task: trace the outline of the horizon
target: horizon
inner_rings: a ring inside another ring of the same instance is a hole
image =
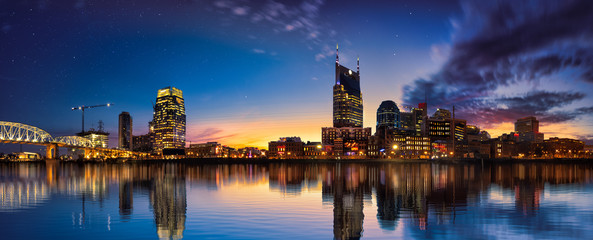
[[[463,1],[384,2],[371,6],[363,3],[313,0],[287,4],[270,1],[252,3],[230,0],[220,1],[163,3],[154,1],[116,3],[79,1],[2,2],[1,18],[0,61],[9,66],[0,70],[0,78],[8,93],[1,96],[2,121],[17,122],[41,128],[53,136],[72,135],[79,132],[81,113],[70,109],[77,106],[113,103],[113,107],[92,109],[85,113],[85,129],[96,127],[99,120],[105,121],[105,131],[110,132],[109,147],[117,146],[117,117],[122,111],[129,112],[133,120],[134,136],[147,133],[157,90],[170,85],[183,91],[187,118],[186,144],[215,141],[236,148],[249,146],[267,149],[267,143],[282,137],[297,136],[306,141],[321,142],[321,127],[332,127],[332,93],[335,52],[332,45],[340,44],[340,64],[353,69],[359,56],[364,115],[363,126],[375,129],[377,108],[383,100],[393,100],[402,112],[404,106],[415,106],[427,97],[430,116],[438,107],[451,110],[454,105],[458,118],[489,132],[493,137],[514,131],[514,122],[520,118],[534,116],[540,121],[540,130],[547,137],[567,137],[593,144],[593,99],[589,93],[593,88],[593,51],[591,45],[593,17],[593,3],[585,1],[522,3],[503,1],[482,4]]]

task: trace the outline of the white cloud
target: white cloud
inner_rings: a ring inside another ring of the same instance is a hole
[[[265,50],[261,49],[253,49],[252,51],[255,53],[260,54],[264,54],[265,52]]]
[[[337,34],[335,30],[329,29],[327,24],[320,22],[318,18],[320,14],[321,7],[324,3],[324,0],[305,0],[300,3],[295,4],[290,2],[278,2],[270,0],[260,5],[255,4],[250,8],[242,5],[243,1],[239,0],[217,0],[212,4],[216,7],[230,11],[234,15],[247,18],[251,23],[258,24],[266,23],[271,25],[271,31],[275,33],[290,32],[300,33],[309,43],[319,46],[323,43],[327,43],[331,39],[320,39],[323,37],[330,38],[334,38]],[[334,53],[328,50],[326,46],[322,46],[319,53],[315,55],[315,59],[319,61]]]
[[[430,57],[433,62],[439,64],[444,64],[449,57],[450,56],[451,46],[448,44],[433,44],[431,47]]]
[[[335,50],[331,48],[330,47],[330,46],[326,44],[326,45],[323,46],[321,52],[315,55],[316,62],[317,61],[321,61],[321,60],[325,59],[330,56],[334,56],[335,52]]]
[[[242,15],[247,15],[249,10],[249,8],[247,7],[237,7],[233,8],[233,12],[235,15],[244,16]]]

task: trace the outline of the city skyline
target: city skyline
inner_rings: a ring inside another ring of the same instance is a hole
[[[72,135],[80,130],[80,114],[70,110],[70,106],[89,105],[112,102],[114,106],[87,112],[87,129],[100,120],[104,121],[106,131],[110,132],[110,146],[116,146],[118,114],[126,110],[134,120],[134,136],[147,133],[155,90],[172,85],[184,91],[187,114],[187,143],[215,141],[235,147],[249,146],[266,147],[268,142],[284,136],[299,136],[305,140],[321,141],[321,127],[331,126],[333,73],[333,45],[340,44],[340,63],[353,70],[357,54],[361,60],[361,90],[364,97],[364,127],[375,128],[377,108],[383,100],[394,100],[398,106],[414,106],[428,98],[429,115],[438,107],[449,109],[455,104],[457,117],[488,131],[493,137],[513,131],[515,121],[521,117],[537,116],[543,133],[549,136],[578,138],[590,144],[593,138],[591,83],[593,55],[589,42],[593,34],[587,27],[592,22],[591,3],[583,1],[561,3],[541,2],[536,6],[502,1],[486,4],[431,1],[419,3],[382,2],[382,8],[353,2],[342,4],[330,1],[306,1],[294,5],[272,2],[249,4],[238,1],[214,1],[205,3],[202,8],[192,1],[168,4],[155,1],[111,4],[104,2],[72,1],[68,4],[46,1],[15,3],[5,1],[1,16],[2,32],[0,61],[12,67],[0,69],[0,78],[10,93],[1,97],[3,121],[20,122],[42,128],[55,135]]]

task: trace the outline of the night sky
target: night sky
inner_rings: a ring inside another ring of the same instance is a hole
[[[306,141],[321,141],[321,127],[332,126],[332,92],[336,43],[340,45],[340,63],[351,68],[356,68],[356,58],[360,57],[361,85],[364,102],[364,126],[374,128],[376,111],[382,100],[393,100],[400,106],[415,106],[427,96],[430,115],[438,108],[456,109],[456,116],[489,131],[494,136],[513,131],[515,119],[533,115],[540,119],[540,130],[547,136],[569,137],[585,140],[590,144],[593,136],[593,1],[328,1],[318,0],[295,2],[224,0],[219,1],[185,0],[68,1],[32,0],[26,1],[0,0],[0,74],[1,90],[0,120],[24,123],[42,128],[54,136],[73,135],[81,130],[81,113],[69,109],[76,106],[115,103],[113,107],[91,109],[86,112],[86,128],[95,128],[101,119],[110,135],[110,146],[116,146],[118,114],[125,110],[132,115],[135,135],[146,134],[152,115],[152,106],[159,88],[173,86],[183,90],[187,116],[187,143],[215,141],[235,147],[250,146],[267,147],[267,142],[286,136],[299,136]]]

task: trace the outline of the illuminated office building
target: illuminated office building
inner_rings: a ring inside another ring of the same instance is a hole
[[[322,130],[322,144],[328,146],[333,146],[333,154],[339,156],[357,156],[366,155],[366,151],[369,137],[371,136],[371,127],[364,128],[360,127],[344,127],[340,128],[330,127],[323,127]]]
[[[390,128],[399,128],[400,119],[399,118],[400,111],[395,102],[387,100],[382,102],[377,110],[377,121],[376,132],[380,129],[392,127]]]
[[[268,157],[273,158],[301,158],[304,154],[304,144],[299,137],[283,137],[276,141],[272,141],[268,143]]]
[[[181,90],[173,87],[167,87],[158,90],[158,93],[154,110],[153,123],[154,125],[155,141],[154,147],[157,152],[162,152],[166,155],[173,154],[171,155],[183,154],[183,150],[185,146],[186,119],[183,95]]]
[[[416,136],[422,136],[423,126],[425,125],[424,122],[426,120],[427,116],[427,110],[426,103],[419,103],[418,108],[414,108],[412,109],[412,113],[414,120],[414,129],[416,133]]]
[[[415,119],[415,117],[412,112],[400,112],[400,123],[399,125],[401,130],[412,130],[416,131],[415,128],[416,124]]]
[[[127,112],[122,112],[119,116],[118,138],[118,147],[121,149],[131,150],[133,149],[132,144],[132,119],[129,113]]]
[[[107,148],[108,146],[109,141],[108,137],[110,133],[104,131],[103,126],[103,122],[99,120],[98,124],[99,126],[97,131],[93,128],[92,128],[88,131],[86,131],[82,133],[79,133],[76,135],[86,138],[90,140],[91,144],[92,147]]]
[[[348,127],[363,127],[363,103],[360,85],[359,64],[357,59],[357,68],[356,72],[339,64],[338,49],[336,49],[335,80],[335,84],[333,88],[333,124],[335,128]]]

